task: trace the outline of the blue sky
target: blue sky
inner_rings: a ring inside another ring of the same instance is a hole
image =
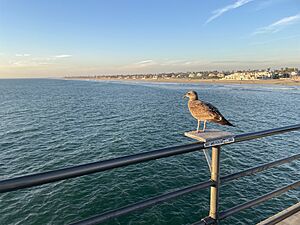
[[[0,0],[0,77],[44,77],[74,75],[89,75],[184,71],[248,69],[261,68],[278,68],[287,66],[300,67],[300,0],[189,0],[55,0],[48,1],[34,0]]]

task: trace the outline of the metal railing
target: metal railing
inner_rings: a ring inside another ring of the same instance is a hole
[[[300,160],[300,154],[298,154],[269,163],[264,164],[236,173],[221,177],[219,172],[220,166],[220,160],[221,146],[255,139],[297,130],[300,130],[300,124],[250,133],[235,135],[234,140],[230,143],[219,143],[212,147],[211,172],[211,180],[196,184],[174,191],[144,200],[124,207],[109,211],[81,221],[73,223],[73,225],[89,225],[98,224],[108,220],[114,218],[139,210],[156,205],[183,195],[210,187],[210,207],[209,216],[193,224],[218,224],[220,220],[224,219],[242,210],[256,205],[281,194],[289,190],[300,187],[300,180],[296,182],[245,203],[226,210],[222,212],[219,211],[219,188],[222,184],[242,177],[247,176],[296,160]],[[23,176],[0,181],[0,193],[8,192],[59,181],[67,179],[104,171],[157,159],[198,151],[207,148],[203,143],[195,143],[179,146],[165,148],[156,150],[117,158],[80,165],[46,172]]]

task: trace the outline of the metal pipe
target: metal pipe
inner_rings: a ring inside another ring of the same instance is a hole
[[[196,151],[203,148],[203,143],[193,143],[191,144],[166,148],[137,154],[101,161],[70,167],[46,172],[23,176],[15,178],[0,181],[0,193],[2,193],[16,190],[58,181],[81,176],[85,175],[117,168],[148,161],[157,159],[191,152]]]
[[[51,171],[18,177],[0,181],[0,193],[16,190],[58,181],[81,176],[112,169],[117,168],[148,161],[192,152],[204,149],[204,144],[197,142],[195,143],[179,146],[165,148],[148,152],[141,153],[107,160],[70,167]],[[289,126],[279,128],[256,132],[245,134],[235,135],[235,141],[231,143],[240,142],[254,139],[277,134],[288,132],[300,129],[300,124]]]
[[[219,219],[224,219],[231,215],[241,211],[242,210],[252,207],[270,199],[279,195],[292,189],[297,189],[295,188],[300,187],[300,180],[289,185],[283,187],[274,191],[259,197],[250,201],[236,206],[224,211],[220,213]]]
[[[136,203],[129,205],[107,212],[101,214],[75,223],[74,224],[86,225],[95,220],[97,220],[97,223],[101,223],[106,221],[112,218],[114,218],[136,211],[141,210],[145,208],[153,206],[168,200],[171,200],[182,195],[186,194],[206,188],[213,184],[211,181],[207,181],[190,186],[183,189],[178,190],[171,192]],[[295,160],[300,159],[300,154],[299,154],[269,163],[265,164],[245,170],[244,171],[229,175],[220,178],[222,184],[223,183],[228,182],[242,177],[251,175],[273,167],[278,166],[291,161]],[[208,224],[213,224],[206,222],[208,221],[212,221],[212,218],[207,218],[209,219],[205,222]],[[201,223],[196,223],[199,225]],[[267,165],[270,164],[270,166]]]
[[[268,169],[277,166],[290,162],[294,160],[299,160],[300,158],[300,154],[296,154],[296,155],[274,161],[270,163],[266,163],[258,166],[247,169],[243,171],[221,177],[221,184],[226,182],[234,180],[238,178],[251,175]]]
[[[294,183],[281,188],[276,190],[272,192],[262,196],[250,201],[240,205],[234,207],[224,211],[220,213],[219,218],[219,220],[225,219],[233,214],[245,209],[249,208],[268,200],[281,194],[292,189],[294,189],[300,186],[300,181],[298,181]],[[199,221],[192,224],[193,225],[203,225],[203,219]],[[204,223],[205,224],[210,225],[208,224],[213,224],[216,222],[213,220],[209,219],[207,223]]]
[[[234,143],[251,140],[261,138],[278,134],[280,134],[293,131],[298,130],[300,129],[300,124],[296,124],[296,125],[287,126],[278,128],[270,129],[262,131],[255,132],[243,134],[237,135],[235,137],[235,141],[232,143]]]
[[[219,146],[215,147],[212,147],[212,151],[211,168],[211,180],[214,184],[211,186],[210,191],[210,206],[209,217],[210,217],[216,221],[216,224],[218,224],[219,204],[219,195],[220,175],[220,153],[221,147]]]
[[[112,218],[114,218],[139,210],[159,204],[168,200],[170,200],[182,195],[201,190],[207,188],[212,185],[212,181],[207,181],[205,182],[200,183],[185,188],[168,193],[164,194],[136,203],[117,209],[110,211],[104,213],[78,222],[72,223],[72,225],[93,225],[101,223]]]

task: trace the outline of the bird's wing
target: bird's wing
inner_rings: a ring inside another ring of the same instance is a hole
[[[216,107],[209,103],[205,103],[210,109],[212,113],[213,111],[214,117],[213,121],[212,119],[211,121],[222,125],[235,126],[227,120],[219,111]]]
[[[190,111],[195,118],[200,119],[208,119],[206,120],[213,119],[221,119],[220,114],[220,112],[214,106],[209,103],[197,100],[196,100],[189,102],[189,107]]]
[[[221,120],[223,119],[223,115],[220,112],[215,106],[210,103],[206,102],[204,102],[202,103],[206,106],[207,110],[212,117],[214,117],[214,119]]]

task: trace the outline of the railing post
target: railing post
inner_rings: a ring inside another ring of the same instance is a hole
[[[215,147],[212,147],[212,152],[211,171],[211,180],[213,181],[214,185],[211,186],[210,193],[210,209],[209,216],[213,219],[214,219],[216,223],[214,224],[218,224],[219,204],[219,196],[220,176],[220,153],[221,147],[219,146]]]

